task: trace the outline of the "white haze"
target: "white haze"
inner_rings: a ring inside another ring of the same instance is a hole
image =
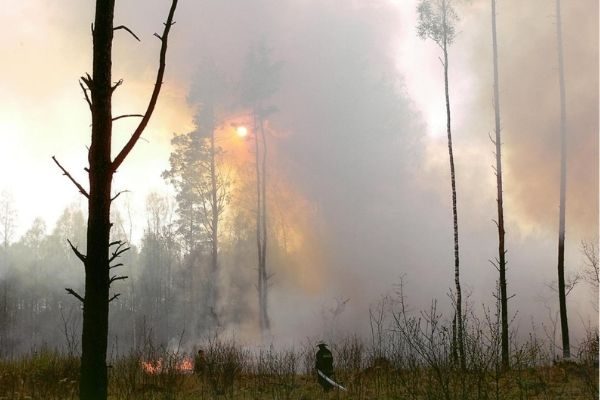
[[[117,188],[130,189],[138,238],[144,225],[143,198],[152,190],[168,191],[159,174],[167,167],[172,132],[185,133],[193,127],[193,100],[188,95],[201,59],[210,58],[234,81],[238,79],[247,49],[262,42],[272,50],[272,57],[283,63],[281,87],[271,101],[280,110],[272,117],[282,174],[309,201],[318,217],[317,235],[327,250],[328,263],[320,273],[324,284],[318,293],[306,293],[287,281],[274,286],[270,297],[274,336],[286,341],[333,334],[330,310],[340,301],[350,299],[335,321],[335,331],[368,333],[368,307],[404,277],[408,299],[413,309],[426,308],[433,297],[447,306],[453,275],[453,256],[449,174],[444,129],[443,82],[437,47],[416,38],[415,1],[207,0],[180,2],[169,50],[166,80],[156,117],[145,136],[117,176]],[[556,86],[552,2],[539,0],[516,7],[506,0],[499,5],[501,56],[502,103],[505,126],[508,274],[511,316],[519,310],[515,323],[529,330],[531,319],[546,320],[549,308],[557,309],[557,298],[546,286],[555,280],[558,190],[551,190],[558,179],[558,128],[541,133],[516,117],[515,103],[520,95],[510,91],[521,67],[531,63],[547,65],[547,70],[523,83],[544,93],[538,104],[527,104],[531,113],[556,120]],[[41,65],[46,56],[57,64],[56,54],[34,53],[42,40],[71,63],[47,89],[9,85],[13,102],[0,93],[0,100],[12,113],[10,118],[2,114],[3,171],[0,185],[16,194],[21,233],[37,214],[53,220],[77,194],[49,161],[55,153],[83,180],[89,119],[75,79],[91,66],[89,27],[93,2],[61,0],[43,7],[52,18],[45,21],[59,39],[34,37],[22,29],[12,45],[18,59]],[[497,254],[492,144],[487,140],[492,124],[489,4],[475,0],[458,8],[463,17],[450,60],[457,174],[462,283],[475,309],[492,304],[497,271],[488,263]],[[583,5],[564,1],[567,56],[567,92],[586,100],[569,102],[571,133],[586,151],[582,160],[572,151],[577,173],[569,177],[566,270],[575,271],[582,267],[579,240],[597,240],[598,234],[598,76],[598,5],[588,0],[589,12],[580,12]],[[157,45],[151,36],[165,17],[167,1],[117,2],[116,24],[126,23],[144,39],[141,45],[122,33],[116,34],[115,78],[126,78],[115,114],[142,110],[156,64]],[[582,284],[568,297],[571,324],[576,338],[581,336],[584,322],[595,318],[589,290]],[[507,22],[524,12],[536,20],[534,29]],[[548,49],[547,60],[528,60],[526,52],[540,45]],[[527,185],[539,178],[551,188],[527,193]],[[582,115],[594,123],[582,128],[572,120]],[[577,43],[578,31],[597,35]],[[8,70],[25,82],[16,67]],[[48,91],[60,94],[57,104]],[[538,212],[537,205],[551,211]],[[539,140],[553,145],[538,146]],[[37,72],[28,64],[26,71]]]

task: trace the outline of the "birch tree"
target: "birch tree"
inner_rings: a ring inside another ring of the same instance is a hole
[[[452,141],[451,126],[451,114],[448,73],[449,69],[449,58],[448,51],[456,36],[455,25],[458,19],[451,0],[420,0],[417,7],[418,17],[417,33],[420,38],[433,40],[442,51],[443,58],[440,59],[443,67],[444,77],[446,113],[447,119],[447,132],[451,185],[453,217],[454,249],[455,292],[456,324],[456,347],[458,351],[458,357],[461,368],[465,369],[464,342],[463,334],[464,328],[462,310],[462,294],[460,282],[458,221],[455,170]]]

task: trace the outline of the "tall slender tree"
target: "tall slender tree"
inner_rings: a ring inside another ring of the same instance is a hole
[[[556,0],[557,51],[558,55],[559,86],[560,98],[560,184],[559,207],[558,260],[558,284],[559,304],[561,327],[563,354],[563,358],[570,358],[570,346],[567,314],[564,269],[565,229],[566,186],[566,165],[567,161],[566,144],[566,96],[564,72],[562,32],[561,9],[560,0]]]
[[[421,0],[417,6],[418,18],[417,34],[420,38],[433,40],[440,48],[443,54],[442,62],[444,73],[445,97],[447,124],[447,133],[451,183],[453,218],[454,248],[454,256],[456,316],[456,337],[459,361],[461,368],[465,368],[464,342],[463,333],[464,329],[462,309],[462,294],[460,282],[458,221],[455,170],[452,141],[451,126],[451,114],[448,71],[449,65],[448,49],[456,37],[455,27],[458,17],[450,0]]]
[[[196,130],[183,135],[175,135],[172,141],[173,149],[170,158],[170,169],[163,173],[163,177],[171,183],[177,192],[176,196],[179,216],[178,224],[179,230],[187,244],[187,252],[202,251],[203,244],[208,243],[210,255],[210,270],[207,285],[207,310],[211,317],[213,326],[218,326],[220,322],[218,306],[219,300],[219,229],[222,223],[224,213],[230,198],[230,181],[220,166],[220,160],[222,153],[220,147],[216,145],[215,128],[212,111],[204,111],[210,113],[211,118],[205,122],[199,122]],[[195,223],[195,228],[190,228],[190,222]]]
[[[241,88],[242,102],[252,110],[255,147],[256,185],[257,197],[256,220],[256,230],[258,261],[258,279],[259,327],[263,337],[270,329],[270,320],[268,316],[268,285],[269,275],[267,271],[267,241],[268,237],[267,216],[266,180],[267,156],[267,138],[265,132],[264,121],[276,108],[265,105],[267,99],[275,93],[278,87],[281,64],[271,62],[270,54],[263,42],[261,45],[249,51],[242,77]],[[262,144],[262,152],[259,144],[259,139]]]
[[[220,326],[219,303],[220,298],[219,283],[219,235],[222,216],[229,199],[229,191],[230,181],[219,166],[219,159],[222,154],[222,150],[216,143],[216,131],[219,117],[227,93],[225,78],[211,61],[205,60],[202,65],[194,90],[194,96],[199,100],[200,112],[197,119],[198,129],[209,138],[206,149],[208,153],[208,163],[204,163],[203,171],[200,171],[206,183],[200,192],[203,198],[202,217],[203,224],[208,234],[211,256],[209,308],[212,317],[216,325]]]
[[[111,263],[128,248],[123,242],[109,242],[111,225],[110,216],[111,204],[119,194],[112,195],[112,177],[131,151],[146,127],[155,108],[163,81],[168,40],[178,0],[172,1],[162,35],[154,34],[161,42],[159,65],[155,83],[147,108],[138,125],[124,146],[113,160],[111,153],[113,121],[126,116],[112,116],[112,94],[124,81],[112,82],[112,45],[114,32],[119,29],[130,33],[139,40],[129,28],[123,25],[115,27],[113,23],[115,0],[96,0],[95,19],[92,30],[93,42],[93,74],[82,77],[80,84],[91,112],[92,124],[91,142],[88,155],[89,192],[53,157],[56,164],[88,200],[87,255],[82,254],[76,247],[69,242],[74,252],[83,263],[85,268],[85,292],[83,296],[71,289],[66,290],[83,303],[82,351],[79,395],[81,400],[106,400],[108,383],[106,360],[107,348],[109,303],[119,295],[110,296],[109,291],[111,284],[127,277],[114,275],[110,277]]]
[[[0,239],[5,250],[7,249],[15,233],[17,212],[14,206],[14,200],[12,195],[7,191],[3,191],[0,194]]]
[[[501,321],[501,363],[503,369],[509,369],[509,344],[508,321],[508,302],[507,293],[506,270],[505,232],[504,223],[503,192],[502,159],[501,155],[502,145],[501,135],[500,116],[499,82],[498,65],[497,37],[496,22],[496,0],[491,0],[492,20],[493,64],[494,86],[495,139],[494,139],[496,158],[496,168],[495,168],[497,188],[497,220],[496,222],[498,230],[498,257],[495,264],[499,272],[499,286]]]

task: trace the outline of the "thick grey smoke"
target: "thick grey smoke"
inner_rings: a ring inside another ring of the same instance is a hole
[[[452,219],[449,176],[445,136],[429,135],[427,115],[417,97],[439,104],[440,119],[444,120],[443,86],[413,84],[435,80],[428,72],[443,74],[434,49],[421,68],[407,69],[402,61],[418,57],[412,51],[429,45],[417,39],[414,18],[415,1],[355,0],[202,0],[181,2],[169,49],[166,82],[155,117],[162,122],[149,128],[148,139],[163,146],[144,160],[145,185],[167,168],[172,132],[192,124],[197,104],[194,89],[202,62],[218,67],[229,92],[226,108],[235,116],[243,112],[239,99],[239,83],[248,49],[263,44],[269,49],[273,61],[282,63],[280,88],[269,102],[279,110],[269,117],[271,182],[284,181],[309,205],[312,240],[319,245],[319,265],[303,265],[297,259],[294,268],[304,268],[322,283],[314,290],[306,290],[285,267],[274,262],[268,266],[276,273],[270,301],[275,335],[294,340],[337,332],[364,333],[368,327],[368,307],[404,276],[409,304],[415,309],[425,308],[433,297],[448,305],[447,295],[453,279]],[[545,285],[555,279],[558,196],[558,101],[553,0],[512,1],[502,0],[498,6],[501,93],[504,146],[509,292],[518,294],[511,304],[511,315],[519,309],[519,321],[529,329],[530,316],[542,321],[557,302]],[[488,1],[461,2],[459,34],[451,50],[451,92],[456,119],[455,132],[462,281],[474,307],[491,303],[497,273],[488,261],[496,256],[495,205],[492,146],[487,137],[493,126],[490,13]],[[569,142],[569,175],[567,199],[567,270],[575,271],[581,264],[577,240],[598,238],[598,3],[594,0],[563,1]],[[163,19],[167,5],[162,1],[137,2],[117,2],[116,23],[129,25],[143,40],[141,46],[121,30],[115,45],[115,79],[126,78],[115,98],[117,113],[135,112],[145,105],[126,93],[142,93],[150,87],[139,84],[154,77],[158,44],[152,36]],[[52,7],[51,19],[76,42],[61,41],[90,51],[91,6],[69,0],[65,16]],[[249,246],[241,260],[230,261],[245,270],[228,272],[240,281],[223,292],[231,295],[224,303],[243,304],[242,314],[254,307],[254,260]],[[579,287],[569,296],[574,331],[590,315],[589,292]],[[128,189],[137,183],[127,175],[147,146],[142,142],[117,179]],[[291,222],[290,210],[276,210]],[[75,74],[66,84],[77,90]],[[414,92],[418,88],[435,88],[424,94]],[[125,131],[115,135],[117,141],[127,137]],[[252,315],[238,319],[251,325]],[[127,309],[130,300],[124,297],[121,307]],[[137,186],[138,193],[155,189]],[[175,338],[180,327],[170,327]]]
[[[325,250],[327,263],[318,268],[323,284],[319,295],[296,290],[294,283],[280,278],[271,298],[276,330],[305,334],[321,334],[321,310],[333,307],[338,300],[350,299],[339,319],[358,332],[366,325],[366,306],[405,275],[409,283],[407,292],[415,306],[425,306],[431,298],[445,299],[451,283],[452,248],[450,199],[445,138],[426,136],[426,126],[403,83],[432,78],[416,71],[397,70],[397,57],[412,57],[397,44],[419,42],[413,27],[399,26],[413,10],[413,2],[359,1],[207,1],[183,3],[170,59],[171,75],[184,85],[192,85],[201,60],[210,59],[227,77],[234,93],[248,49],[264,42],[274,60],[283,62],[281,85],[271,102],[280,110],[270,118],[270,125],[278,135],[272,141],[278,155],[271,165],[308,199],[316,211],[315,234]],[[541,2],[501,2],[498,9],[504,147],[511,291],[519,294],[513,310],[520,309],[526,324],[531,314],[545,318],[542,298],[554,301],[545,284],[554,279],[558,163],[557,90],[553,3]],[[497,274],[489,262],[495,255],[495,213],[492,146],[486,134],[492,130],[490,14],[487,1],[461,3],[459,35],[451,51],[451,84],[468,79],[470,92],[451,92],[461,121],[456,132],[456,149],[463,281],[475,304],[491,301]],[[576,241],[597,236],[597,203],[597,121],[597,4],[564,2],[564,13],[570,143],[568,208],[574,240],[567,252],[572,271],[580,264]],[[442,87],[428,95],[437,101],[443,94]],[[436,53],[429,62],[437,65]],[[578,302],[586,303],[586,292]],[[232,110],[240,106],[232,100]]]
[[[555,1],[534,0],[525,2],[500,1],[498,8],[498,25],[502,120],[505,149],[506,194],[513,213],[524,223],[540,229],[556,230],[558,223],[558,190],[560,157],[559,122],[558,60],[556,34]],[[598,42],[598,1],[562,2],[562,21],[567,103],[568,164],[567,193],[567,229],[576,237],[596,238],[598,234]],[[492,106],[490,94],[492,83],[490,56],[489,2],[479,0],[469,11],[470,32],[465,32],[466,45],[474,49],[468,56],[472,70],[479,80],[471,114],[475,122],[470,125],[469,137],[486,138],[481,129],[489,129],[491,117],[489,110]]]

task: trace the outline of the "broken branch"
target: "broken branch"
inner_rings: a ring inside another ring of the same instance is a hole
[[[133,36],[138,42],[141,41],[137,35],[130,29],[127,26],[121,25],[114,28],[113,27],[113,31],[119,30],[121,29],[125,30]]]
[[[84,302],[84,298],[72,289],[70,288],[66,288],[67,293],[71,294],[83,303]]]
[[[81,261],[85,264],[86,260],[86,256],[84,255],[79,251],[78,251],[77,247],[73,245],[71,241],[68,238],[67,241],[69,244],[72,250]]]
[[[115,83],[111,88],[111,93],[115,91],[121,84],[122,86],[123,80],[124,79],[119,79],[119,81],[115,82]]]
[[[109,300],[108,302],[110,303],[111,302],[116,299],[120,296],[120,293],[116,293],[118,294],[113,295]]]
[[[92,108],[92,103],[88,95],[87,91],[84,86],[80,79],[79,84],[84,94],[86,102],[87,102],[91,111]]]
[[[63,175],[67,176],[72,182],[79,190],[81,194],[82,194],[87,198],[89,199],[89,195],[85,189],[69,174],[57,160],[55,156],[52,156],[52,158],[59,168],[63,171]]]

